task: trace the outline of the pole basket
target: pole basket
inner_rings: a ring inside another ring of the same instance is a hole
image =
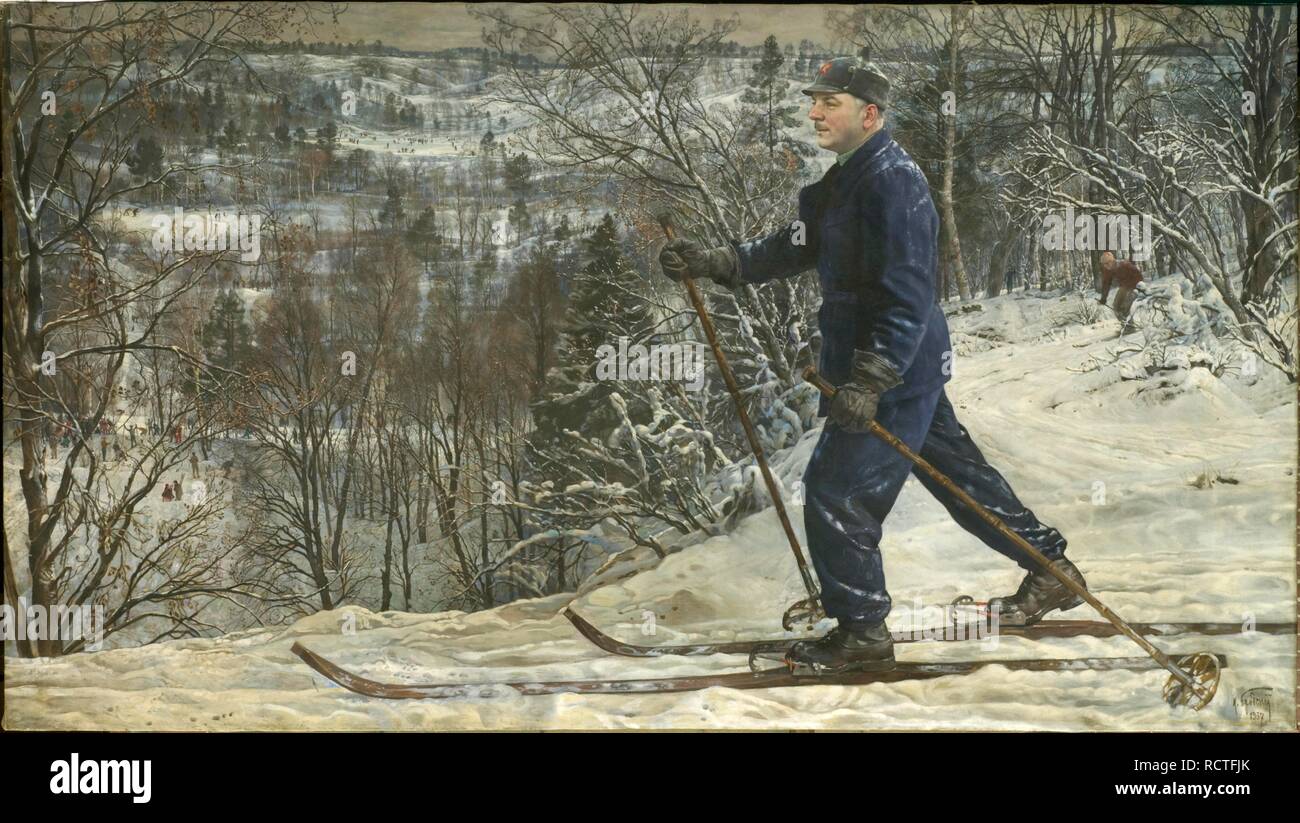
[[[1208,705],[1217,693],[1220,677],[1220,666],[1216,655],[1202,652],[1186,656],[1177,661],[1177,666],[1190,676],[1195,685],[1188,685],[1175,675],[1171,675],[1163,689],[1163,697],[1170,706],[1186,705],[1198,711]]]
[[[826,616],[819,597],[815,595],[799,601],[788,608],[782,617],[782,626],[786,632],[798,630],[812,631],[817,623]]]

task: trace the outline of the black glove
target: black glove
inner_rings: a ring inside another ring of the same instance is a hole
[[[880,396],[886,391],[902,382],[900,377],[890,364],[874,352],[855,350],[850,381],[839,387],[831,403],[829,413],[832,420],[847,431],[858,433],[867,431],[877,412]]]
[[[739,261],[733,248],[729,245],[705,250],[689,239],[679,238],[668,242],[660,253],[659,260],[664,274],[671,279],[680,282],[684,277],[710,279],[729,289],[738,288],[741,284]]]

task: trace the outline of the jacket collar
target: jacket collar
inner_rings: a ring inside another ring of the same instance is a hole
[[[855,181],[880,153],[893,142],[890,130],[887,126],[881,128],[864,143],[856,149],[841,167],[837,177],[840,185],[845,185]]]

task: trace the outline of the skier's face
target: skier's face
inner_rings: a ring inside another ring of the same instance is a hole
[[[816,131],[816,140],[820,148],[840,154],[856,147],[880,126],[880,115],[876,104],[867,104],[847,93],[812,93],[813,102],[809,115]]]

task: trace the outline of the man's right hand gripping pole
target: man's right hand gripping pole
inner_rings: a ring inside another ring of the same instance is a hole
[[[707,278],[729,289],[736,289],[742,284],[738,257],[733,247],[727,246],[705,249],[690,239],[678,238],[669,241],[660,253],[659,259],[664,275],[677,282],[686,278],[693,279]]]

